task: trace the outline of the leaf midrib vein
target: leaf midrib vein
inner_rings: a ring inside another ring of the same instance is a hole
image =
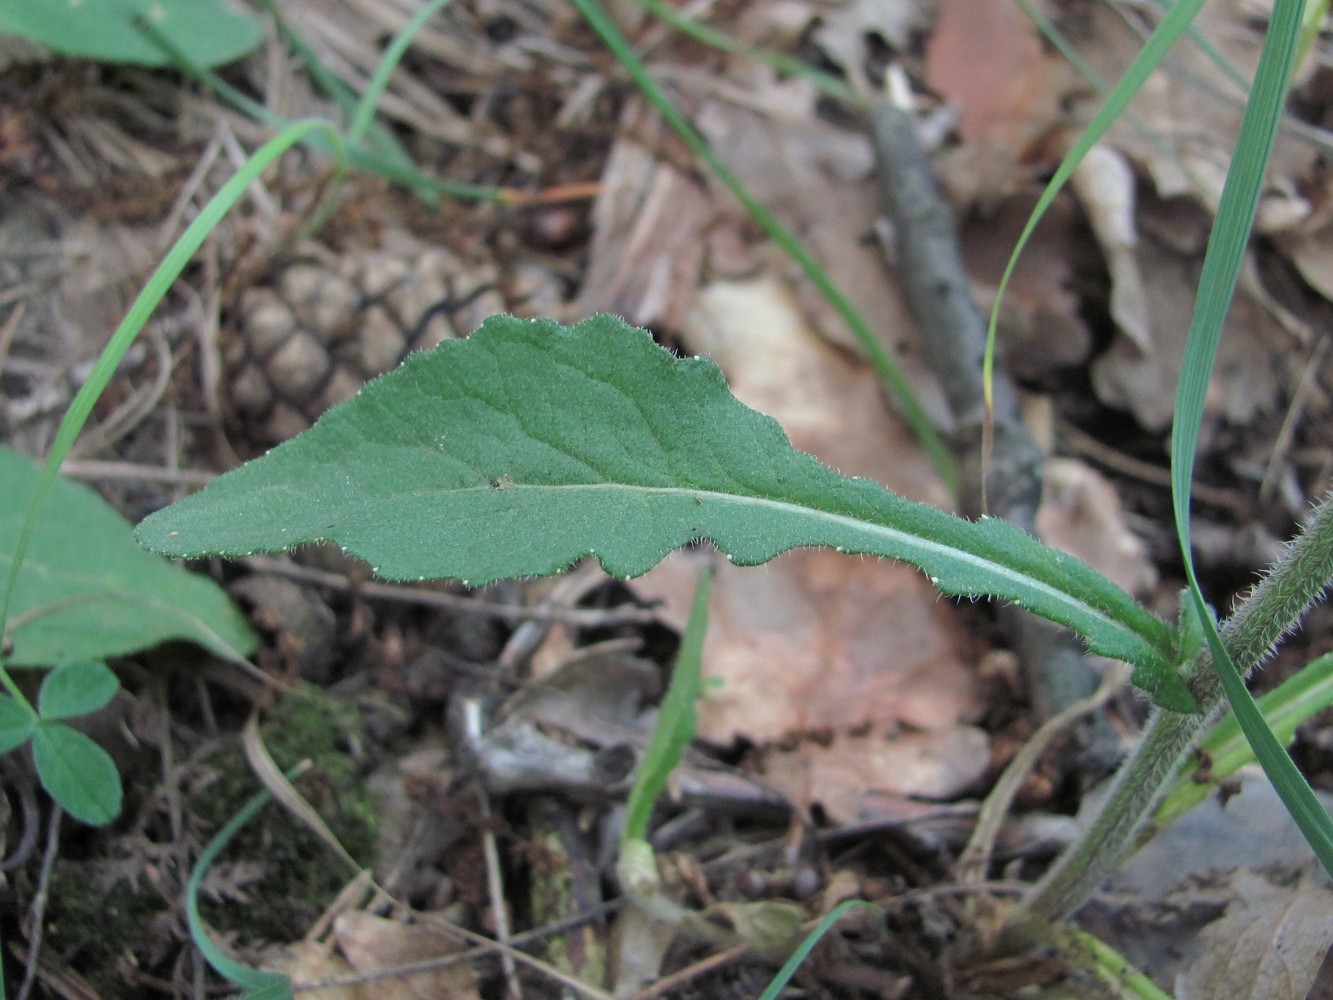
[[[512,494],[527,491],[622,491],[640,495],[648,494],[688,496],[702,500],[708,498],[733,504],[759,507],[806,517],[871,535],[884,535],[930,552],[939,558],[969,563],[1022,586],[1037,590],[1060,604],[1086,615],[1090,615],[1123,633],[1131,634],[1150,649],[1156,648],[1153,640],[1129,624],[1085,601],[1079,601],[1070,593],[995,560],[895,527],[798,503],[762,496],[725,492],[694,487],[661,487],[609,482],[560,484],[510,483],[501,490],[487,483],[443,490],[448,494],[479,492]]]

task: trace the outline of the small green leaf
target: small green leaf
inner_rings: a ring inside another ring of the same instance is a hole
[[[66,719],[86,715],[105,707],[119,690],[120,684],[115,674],[102,661],[84,660],[64,664],[49,672],[41,685],[38,700],[38,713],[44,719]]]
[[[6,695],[0,695],[0,754],[6,753],[24,744],[31,736],[37,724],[37,718],[29,707]]]
[[[109,823],[119,815],[122,799],[120,776],[110,756],[91,738],[63,723],[43,720],[37,724],[32,736],[34,760],[42,785],[57,803],[74,818],[90,825],[99,826]]]
[[[153,32],[159,33],[196,65],[210,67],[232,62],[256,48],[264,36],[258,19],[222,0],[84,0],[46,3],[29,0],[12,0],[0,4],[0,32],[18,35],[66,56],[160,67],[172,63],[164,49],[153,41]]]
[[[257,639],[223,591],[210,580],[189,573],[143,551],[134,541],[131,526],[89,487],[59,478],[43,511],[11,600],[8,630],[15,643],[10,665],[39,666],[122,655],[178,638],[193,641],[232,661],[254,649]],[[40,471],[30,459],[0,446],[0,580],[8,574],[28,503],[37,487]]]
[[[635,577],[692,539],[710,539],[737,564],[756,565],[794,547],[817,546],[896,559],[918,566],[946,594],[1002,597],[1080,632],[1094,651],[1134,663],[1148,673],[1172,669],[1173,631],[1099,573],[995,518],[973,523],[895,495],[872,481],[844,477],[793,449],[777,423],[736,401],[711,360],[676,358],[620,319],[600,315],[568,329],[548,320],[491,317],[471,338],[418,354],[324,416],[313,429],[142,522],[138,535],[145,546],[170,555],[245,555],[329,539],[369,562],[379,576],[396,579],[451,577],[478,584],[502,578],[552,574],[591,554],[614,576]]]

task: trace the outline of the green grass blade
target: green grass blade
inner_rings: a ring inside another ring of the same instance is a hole
[[[1205,636],[1224,690],[1239,723],[1279,795],[1326,870],[1333,874],[1333,823],[1259,711],[1240,674],[1224,648],[1201,591],[1193,565],[1190,526],[1191,484],[1205,401],[1224,322],[1239,275],[1282,112],[1302,27],[1303,0],[1277,0],[1205,257],[1178,385],[1172,439],[1172,501],[1177,533],[1192,601],[1204,623]]]
[[[708,623],[708,602],[713,573],[710,566],[700,572],[688,622],[676,660],[670,684],[659,710],[658,719],[627,801],[623,841],[647,840],[648,825],[655,804],[694,736],[697,726],[696,702],[699,694],[703,645]]]
[[[512,199],[510,193],[500,188],[444,180],[422,173],[402,149],[381,153],[360,148],[349,148],[344,151],[350,166],[379,175],[421,193],[478,201],[503,201]],[[274,113],[238,90],[213,71],[178,62],[178,67],[207,89],[242,112],[279,132],[294,124],[290,119]],[[317,133],[303,138],[303,145],[330,155],[336,155],[333,145],[323,134]],[[372,136],[381,129],[377,126],[372,131]]]
[[[1245,737],[1234,713],[1228,713],[1209,732],[1199,746],[1199,757],[1178,776],[1153,814],[1152,832],[1160,831],[1198,804],[1221,782],[1255,759],[1254,751]],[[1282,744],[1289,745],[1298,727],[1316,714],[1333,705],[1333,653],[1327,653],[1311,662],[1278,687],[1259,698],[1256,703],[1267,725]]]
[[[1243,93],[1248,93],[1252,85],[1229,58],[1214,45],[1210,39],[1201,32],[1192,22],[1187,31],[1187,35],[1191,43],[1205,55],[1223,75]],[[1154,0],[1156,6],[1165,12],[1173,5],[1167,0]]]
[[[862,108],[867,102],[842,80],[786,53],[748,44],[711,26],[689,18],[661,0],[635,0],[641,7],[682,33],[719,50],[741,55],[770,66],[779,72],[807,80],[828,96]]]
[[[597,0],[571,0],[662,117],[719,180],[730,190],[767,234],[791,257],[851,330],[875,370],[887,384],[910,429],[950,490],[956,493],[958,472],[948,447],[933,426],[910,383],[890,351],[824,269],[789,230],[766,207],[746,189],[740,178],[715,155],[695,128],[668,99],[620,31]]]
[[[350,121],[357,115],[359,102],[358,95],[351,87],[326,67],[312,47],[288,25],[272,0],[266,0],[266,7],[276,23],[280,36],[301,61],[312,81],[339,106],[341,113]],[[367,130],[354,141],[349,137],[345,144],[349,149],[364,149],[363,140],[368,140],[370,152],[392,163],[400,169],[415,170],[412,159],[392,133],[372,121],[367,123]]]
[[[373,122],[378,104],[386,89],[393,72],[402,59],[415,37],[429,20],[452,0],[430,0],[405,24],[387,47],[354,111],[346,136],[348,146],[355,148],[360,144]]]
[[[102,392],[137,335],[167,291],[216,225],[267,167],[296,143],[316,132],[328,133],[335,149],[341,149],[341,139],[325,122],[305,121],[294,124],[262,146],[222,188],[213,196],[169,251],[142,290],[101,354],[62,420],[28,507],[3,590],[0,594],[0,626],[7,621],[9,605],[42,510],[62,464]],[[21,698],[7,672],[0,670],[0,683]]]
[[[205,926],[199,911],[199,889],[212,864],[238,832],[257,815],[273,796],[266,790],[255,794],[217,834],[201,853],[192,870],[187,883],[185,904],[188,930],[195,945],[211,967],[228,981],[246,990],[248,1000],[290,1000],[294,996],[290,979],[283,974],[255,969],[236,961],[226,954],[214,943]],[[288,772],[289,779],[297,772]]]
[[[1050,18],[1030,0],[1017,0],[1019,7],[1051,44],[1096,92],[1104,101],[1110,96],[1112,89],[1069,41]],[[1172,163],[1194,186],[1196,190],[1205,190],[1204,182],[1195,170],[1158,134],[1146,125],[1138,115],[1126,107],[1125,120],[1156,154]]]
[[[1018,240],[1002,275],[988,323],[984,370],[987,411],[991,412],[995,346],[1000,312],[1006,290],[1022,252],[1045,213],[1087,153],[1125,111],[1139,89],[1161,62],[1172,45],[1187,31],[1205,0],[1178,0],[1141,50],[1061,163],[1043,191]]]
[[[760,996],[759,1000],[776,1000],[804,961],[818,943],[844,915],[853,909],[867,909],[882,919],[882,913],[879,908],[864,900],[846,900],[832,909],[806,937],[782,967]]]
[[[1094,935],[1074,928],[1070,928],[1057,936],[1064,939],[1060,942],[1059,953],[1091,974],[1109,990],[1112,996],[1124,1000],[1172,1000],[1171,996],[1163,991],[1146,975],[1133,966],[1123,955]]]

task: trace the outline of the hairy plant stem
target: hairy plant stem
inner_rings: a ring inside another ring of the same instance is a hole
[[[1024,924],[1044,924],[1069,916],[1082,905],[1131,848],[1178,768],[1224,706],[1225,698],[1206,646],[1189,668],[1189,684],[1202,712],[1196,716],[1155,709],[1135,750],[1115,776],[1109,796],[1096,819],[1032,889],[1010,919],[1010,930],[1022,938]],[[1316,508],[1305,526],[1220,630],[1224,645],[1235,663],[1247,675],[1271,654],[1276,645],[1333,582],[1333,497],[1330,493]]]

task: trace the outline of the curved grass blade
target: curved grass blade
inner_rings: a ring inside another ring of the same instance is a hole
[[[294,995],[290,979],[283,974],[255,969],[236,961],[222,951],[213,941],[199,913],[198,894],[204,878],[218,856],[242,828],[253,819],[272,797],[268,790],[257,793],[228,821],[201,853],[192,870],[187,884],[185,900],[187,923],[192,940],[210,966],[228,981],[246,990],[245,1000],[290,1000]],[[294,776],[299,767],[287,775]]]
[[[210,200],[166,255],[131,306],[65,413],[27,507],[0,597],[0,628],[6,624],[10,605],[26,555],[36,531],[47,498],[56,481],[60,465],[67,456],[94,405],[149,316],[202,243],[255,179],[278,157],[312,133],[321,130],[329,134],[335,150],[341,150],[341,139],[325,122],[305,121],[295,124],[264,144]],[[5,669],[0,669],[0,684],[20,702],[26,700]]]
[[[882,920],[883,916],[881,909],[866,901],[853,899],[844,901],[832,909],[807,936],[775,976],[758,1000],[776,1000],[797,970],[818,943],[846,913],[853,909],[868,909]]]
[[[1178,0],[1146,42],[1121,79],[1106,98],[1103,105],[1066,155],[1046,186],[1028,219],[1002,274],[989,320],[984,365],[984,381],[988,419],[993,409],[992,391],[996,334],[1004,295],[1021,254],[1043,216],[1087,153],[1126,110],[1135,95],[1172,46],[1189,27],[1205,0]]]
[[[398,66],[414,38],[431,18],[452,0],[429,0],[401,28],[384,52],[354,112],[345,138],[349,147],[358,147],[372,125],[377,108],[394,70]]]
[[[1224,321],[1234,293],[1280,119],[1302,29],[1303,0],[1277,0],[1212,232],[1207,249],[1178,384],[1171,446],[1172,501],[1178,540],[1189,585],[1189,597],[1204,625],[1204,634],[1225,694],[1241,727],[1279,795],[1327,872],[1333,873],[1333,822],[1259,711],[1222,642],[1199,585],[1192,560],[1190,521],[1191,483],[1205,401]]]
[[[782,52],[752,45],[709,25],[693,19],[661,0],[634,0],[640,6],[678,31],[718,50],[738,54],[765,64],[784,74],[808,80],[823,94],[857,107],[866,107],[866,99],[854,91],[845,81],[806,62]]]
[[[478,584],[500,579],[554,573],[591,554],[616,577],[640,576],[675,548],[706,537],[738,564],[756,565],[794,547],[817,546],[896,559],[918,566],[943,593],[1006,599],[1078,631],[1095,651],[1170,675],[1175,631],[1086,564],[1048,548],[996,518],[970,522],[895,495],[875,482],[844,477],[792,448],[778,423],[736,401],[711,360],[675,358],[621,319],[600,315],[568,329],[552,321],[491,317],[471,338],[411,356],[399,369],[367,385],[355,399],[328,412],[311,430],[140,523],[140,543],[169,555],[244,555],[328,539],[368,561],[379,576],[398,579],[451,577]]]

